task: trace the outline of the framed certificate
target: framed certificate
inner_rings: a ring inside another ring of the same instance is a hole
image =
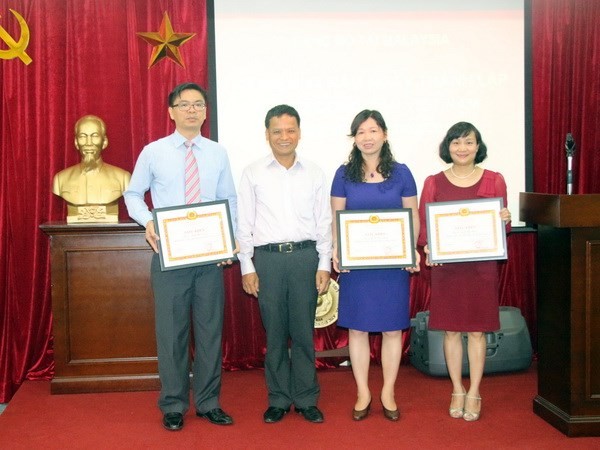
[[[505,226],[499,213],[503,206],[503,199],[499,197],[472,200],[430,203],[426,205],[426,215],[428,244],[430,252],[430,261],[434,263],[443,263],[507,259],[507,254]]]
[[[221,200],[180,206],[153,209],[153,214],[155,229],[160,238],[158,244],[161,267],[163,271],[198,265],[213,264],[230,259],[234,259],[235,241],[232,226],[231,214],[227,200]]]
[[[376,210],[343,210],[337,211],[337,229],[339,265],[341,269],[400,268],[414,266],[416,260],[411,209],[402,208],[400,209]]]

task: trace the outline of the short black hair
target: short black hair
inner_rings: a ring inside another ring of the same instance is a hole
[[[474,160],[475,164],[481,163],[483,161],[487,158],[487,147],[483,141],[479,130],[472,124],[468,122],[458,122],[450,127],[441,143],[439,147],[439,155],[442,160],[447,163],[452,163],[452,159],[450,154],[449,147],[450,143],[455,139],[465,137],[472,132],[474,132],[479,147]]]
[[[285,104],[281,104],[274,107],[269,110],[266,115],[265,120],[265,128],[268,129],[269,127],[271,118],[276,117],[280,117],[284,115],[288,115],[295,118],[297,122],[298,127],[300,127],[300,117],[296,109],[290,106]]]
[[[207,92],[201,87],[197,84],[192,82],[187,82],[177,85],[168,96],[168,106],[173,107],[177,98],[179,98],[182,92],[186,90],[195,90],[201,93],[203,97],[205,104],[208,104]]]

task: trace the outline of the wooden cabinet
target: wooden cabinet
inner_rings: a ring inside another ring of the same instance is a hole
[[[600,195],[560,195],[529,193],[520,193],[520,220],[537,225],[538,233],[537,325],[538,335],[538,393],[533,402],[533,411],[568,436],[600,436]]]
[[[67,393],[152,390],[160,389],[157,371],[156,344],[154,326],[154,306],[150,280],[150,261],[153,253],[145,239],[145,230],[136,224],[136,223],[68,225],[63,223],[45,223],[40,228],[50,237],[52,298],[55,374],[51,384],[51,393]]]

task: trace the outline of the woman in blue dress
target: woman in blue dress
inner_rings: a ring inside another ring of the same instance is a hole
[[[349,345],[351,365],[357,386],[357,399],[353,409],[353,420],[362,420],[368,416],[371,404],[371,394],[368,384],[370,357],[369,332],[382,332],[381,358],[383,375],[383,386],[380,398],[384,415],[388,420],[397,421],[400,415],[395,399],[395,384],[402,352],[402,330],[410,326],[409,307],[409,272],[418,271],[419,259],[415,267],[405,270],[397,268],[383,269],[365,269],[342,272],[339,277],[340,289],[338,325],[349,329]],[[351,133],[354,143],[347,163],[337,169],[332,185],[331,198],[333,217],[333,233],[334,239],[333,264],[335,271],[340,272],[337,248],[337,235],[336,212],[340,210],[411,208],[415,238],[419,233],[419,222],[417,192],[415,181],[408,167],[395,161],[387,141],[387,127],[381,114],[374,110],[363,110],[355,117],[351,125]]]

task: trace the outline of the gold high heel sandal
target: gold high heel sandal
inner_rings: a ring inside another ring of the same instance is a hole
[[[466,392],[461,392],[463,393],[452,393],[452,398],[457,397],[463,397],[463,406],[459,408],[454,408],[450,407],[449,409],[449,413],[450,417],[457,419],[463,418],[464,414],[464,405],[465,401],[464,397],[466,397]]]
[[[464,411],[463,418],[464,420],[469,422],[474,421],[476,421],[480,418],[481,414],[481,404],[480,406],[480,410],[479,412],[475,412],[469,411],[465,409]],[[471,399],[482,401],[480,396],[472,396],[466,395],[466,398]]]

